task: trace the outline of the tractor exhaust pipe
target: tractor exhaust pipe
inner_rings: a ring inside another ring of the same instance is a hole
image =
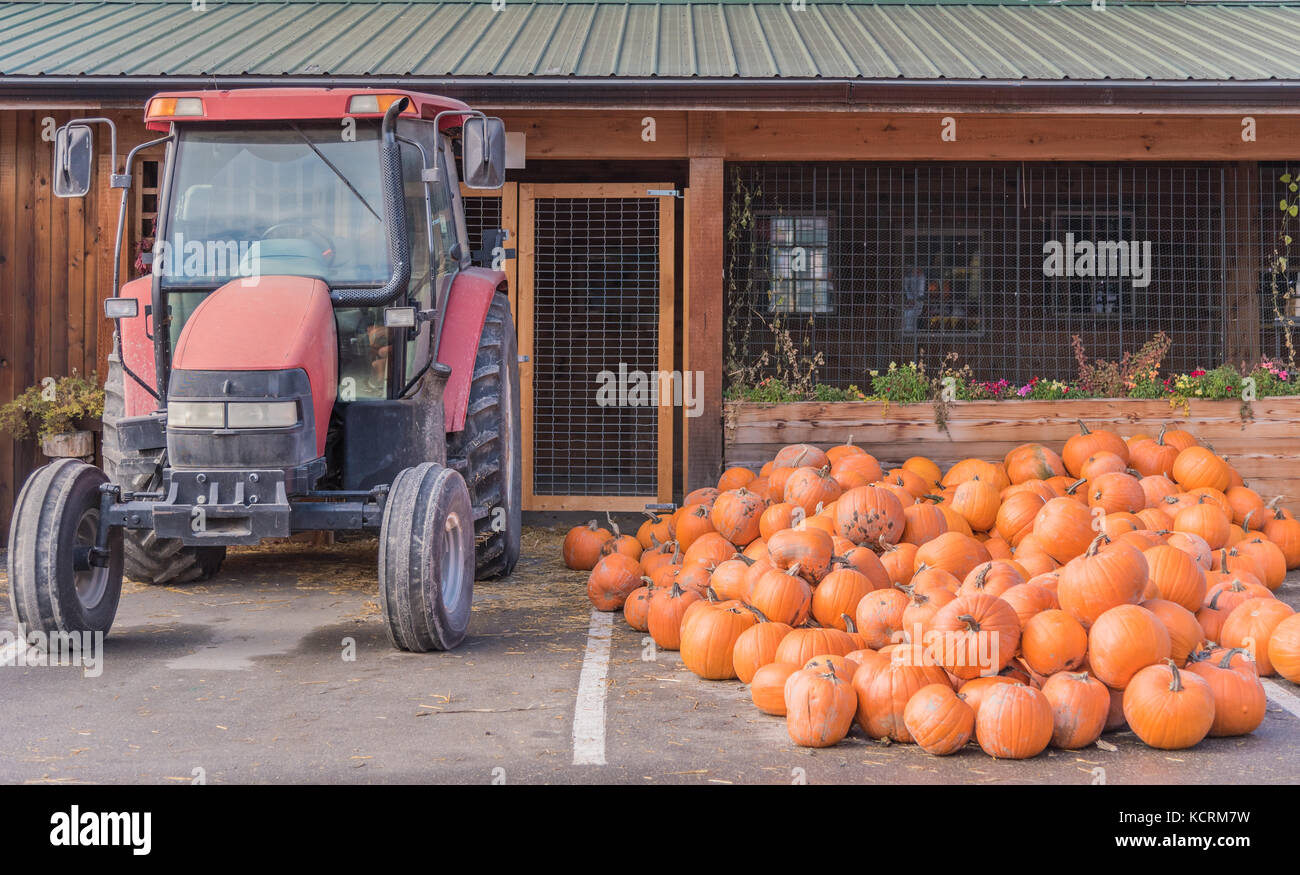
[[[409,98],[403,97],[390,104],[381,121],[380,164],[384,222],[387,234],[389,257],[393,272],[388,280],[381,288],[345,289],[332,290],[330,296],[334,305],[340,307],[358,307],[383,306],[391,303],[407,292],[411,273],[411,261],[409,240],[406,231],[406,221],[401,171],[401,155],[395,132],[396,118],[409,105]]]

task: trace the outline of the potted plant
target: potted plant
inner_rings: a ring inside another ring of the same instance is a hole
[[[86,458],[94,455],[93,429],[97,429],[104,405],[104,393],[93,374],[87,377],[75,373],[59,378],[47,377],[38,384],[29,387],[13,400],[0,407],[0,432],[6,433],[16,440],[23,440],[34,436],[41,441],[42,454],[50,458],[72,457]]]

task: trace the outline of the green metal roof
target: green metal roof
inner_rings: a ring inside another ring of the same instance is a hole
[[[97,2],[19,2],[0,3],[0,82],[4,77],[387,76],[600,79],[612,78],[707,79],[1098,80],[1219,81],[1300,80],[1300,6],[1280,3],[1109,3],[1100,11],[1087,2],[1018,2],[931,0],[927,2],[807,2],[802,11],[785,2],[703,2],[507,0],[499,11],[487,0],[441,2],[208,0],[202,12],[188,0],[101,0]]]

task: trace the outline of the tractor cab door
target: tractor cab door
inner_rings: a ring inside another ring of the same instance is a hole
[[[439,157],[440,138],[431,122],[400,118],[398,130],[401,151],[406,224],[412,262],[411,279],[406,296],[389,306],[413,306],[420,310],[431,310],[444,293],[458,267],[457,257],[458,230],[448,184],[445,157]],[[383,307],[335,309],[340,346],[339,401],[396,399],[426,361],[433,334],[427,324],[415,329],[391,329],[384,327]],[[424,171],[432,168],[437,160],[443,168],[437,181],[425,182]]]

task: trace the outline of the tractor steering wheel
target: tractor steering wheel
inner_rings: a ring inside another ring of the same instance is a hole
[[[325,262],[326,267],[332,267],[337,251],[333,239],[327,235],[313,224],[305,220],[299,219],[276,223],[267,228],[261,235],[264,239],[276,239],[276,231],[291,230],[300,233],[279,235],[285,237],[296,237],[300,239],[311,237],[321,246],[321,255]]]

